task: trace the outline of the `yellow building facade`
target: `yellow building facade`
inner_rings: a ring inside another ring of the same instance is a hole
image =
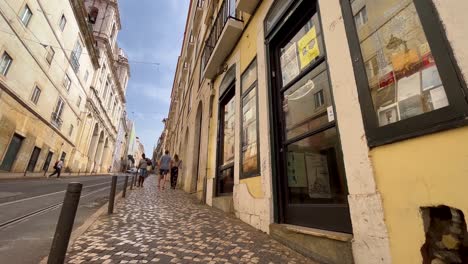
[[[208,204],[235,215],[243,221],[271,235],[283,243],[319,262],[329,263],[465,263],[468,245],[465,215],[468,211],[463,189],[467,172],[466,130],[468,56],[464,48],[468,43],[462,25],[468,24],[463,12],[468,6],[460,1],[349,1],[345,0],[291,1],[213,1],[191,1],[183,45],[173,86],[171,107],[164,136],[165,147],[172,153],[182,157],[184,168],[179,184],[185,191],[193,193]]]

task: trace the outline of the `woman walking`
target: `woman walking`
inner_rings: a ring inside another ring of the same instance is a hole
[[[182,162],[179,158],[177,154],[175,154],[174,159],[175,160],[171,160],[171,178],[170,176],[171,183],[171,187],[172,189],[176,189],[178,174],[179,168],[181,168],[181,164]]]

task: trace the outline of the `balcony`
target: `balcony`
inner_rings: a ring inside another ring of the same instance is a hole
[[[241,11],[245,12],[249,14],[253,14],[253,13],[257,7],[260,1],[261,0],[237,0],[236,4],[236,8],[240,11]]]
[[[61,129],[62,124],[63,122],[60,117],[58,113],[54,112],[53,112],[51,116],[51,121],[52,125],[56,127],[57,129]]]
[[[198,0],[196,5],[194,14],[193,27],[194,29],[198,29],[198,28],[201,23],[203,15],[203,11],[204,5],[205,0]]]
[[[221,65],[222,65],[237,43],[243,31],[243,21],[236,16],[235,0],[225,0],[222,4],[213,25],[209,36],[206,41],[202,56],[202,66],[204,78],[213,79],[217,74]]]

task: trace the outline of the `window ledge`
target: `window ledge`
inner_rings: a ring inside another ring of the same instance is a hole
[[[325,230],[306,227],[292,225],[286,224],[282,224],[287,230],[293,232],[307,235],[311,235],[317,237],[321,237],[330,239],[344,242],[348,242],[352,240],[353,236],[350,234],[331,231]]]

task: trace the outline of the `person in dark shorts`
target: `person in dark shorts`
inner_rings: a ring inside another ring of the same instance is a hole
[[[159,189],[161,189],[161,187],[164,191],[165,187],[166,175],[167,175],[170,169],[172,159],[169,155],[169,151],[167,149],[165,152],[165,155],[162,156],[159,163],[160,167],[160,175],[158,185]],[[162,180],[162,185],[161,183]]]
[[[138,178],[137,188],[138,187],[143,187],[143,185],[144,181],[147,176],[147,172],[148,162],[146,158],[145,154],[142,154],[142,159],[140,159],[138,167],[140,174]],[[137,172],[138,174],[138,169]]]
[[[180,158],[178,156],[177,153],[174,157],[174,160],[171,161],[171,174],[170,178],[171,182],[171,187],[172,189],[176,189],[178,174],[179,170],[181,166],[182,161],[178,159]]]

